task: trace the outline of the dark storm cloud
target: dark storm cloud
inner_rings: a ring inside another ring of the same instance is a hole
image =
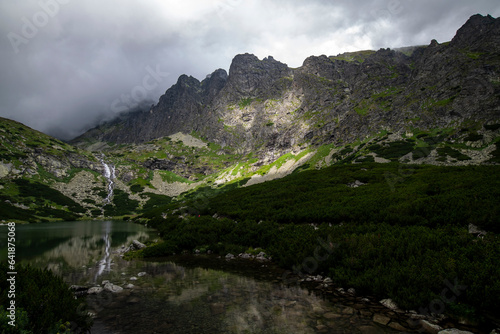
[[[466,0],[432,1],[428,0],[324,1],[274,0],[200,0],[170,1],[152,0],[141,2],[126,0],[83,1],[71,0],[4,0],[0,5],[0,116],[15,119],[42,131],[67,139],[94,125],[100,120],[111,118],[121,111],[154,102],[184,73],[202,79],[217,68],[228,69],[232,58],[238,53],[251,52],[261,58],[271,55],[293,67],[299,67],[307,56],[324,54],[332,55],[347,51],[427,44],[434,38],[441,42],[450,40],[458,28],[474,13],[500,15],[500,7],[497,0],[470,1]]]

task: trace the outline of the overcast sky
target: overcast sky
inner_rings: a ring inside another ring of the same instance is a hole
[[[121,111],[135,107],[141,102],[152,104],[183,74],[191,75],[201,80],[218,68],[229,69],[232,58],[239,53],[253,53],[261,59],[270,55],[292,67],[299,67],[305,58],[311,55],[334,55],[348,51],[428,44],[433,38],[441,42],[449,41],[470,16],[477,13],[500,16],[500,1],[496,0],[331,0],[147,0],[141,1],[121,0],[0,0],[0,116],[18,120],[36,129],[63,139],[74,137],[103,119],[112,117]]]

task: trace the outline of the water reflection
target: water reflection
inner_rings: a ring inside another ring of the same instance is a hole
[[[105,247],[104,251],[105,253],[103,258],[99,263],[99,267],[97,272],[95,276],[94,277],[94,282],[96,282],[99,275],[100,277],[104,271],[109,272],[111,269],[111,239],[110,235],[111,229],[111,223],[112,222],[108,221],[103,224],[103,239],[105,243]]]
[[[270,281],[214,269],[184,266],[179,264],[183,262],[183,258],[179,257],[173,262],[118,261],[112,271],[101,277],[121,286],[126,286],[132,282],[134,286],[129,288],[118,294],[104,294],[89,296],[89,310],[96,314],[94,333],[359,333],[368,331],[372,333],[392,333],[397,331],[374,324],[370,316],[363,316],[352,308],[326,300],[319,296],[299,287],[287,287]],[[205,261],[212,262],[211,266],[216,267],[223,264],[225,260],[206,257]],[[147,272],[144,276],[138,277],[139,272]],[[131,281],[131,277],[137,277],[137,280]],[[247,268],[254,271],[258,267]]]
[[[105,280],[124,288],[120,293],[104,292],[87,296],[88,312],[95,314],[95,325],[92,330],[92,334],[123,333],[362,333],[391,333],[392,329],[375,324],[370,315],[364,315],[347,306],[328,301],[300,287],[286,287],[273,281],[282,274],[277,268],[254,261],[234,260],[230,261],[212,256],[178,256],[163,262],[141,261],[125,261],[117,255],[116,250],[136,239],[142,241],[155,237],[156,232],[128,222],[108,221],[100,222],[88,221],[17,226],[17,259],[39,267],[47,267],[59,274],[70,284],[91,286],[100,285]],[[5,252],[6,229],[0,228],[0,251]]]
[[[72,276],[76,279],[83,276],[95,278],[104,272],[110,270],[112,265],[112,249],[128,244],[134,240],[144,241],[155,235],[155,231],[136,224],[118,221],[79,221],[75,222],[64,222],[37,224],[16,225],[16,254],[17,262],[24,263],[29,263],[34,266],[41,268],[47,267],[56,273],[65,277]],[[6,252],[6,228],[0,228],[0,254]],[[70,283],[78,284],[72,279]],[[75,276],[76,272],[81,274]]]

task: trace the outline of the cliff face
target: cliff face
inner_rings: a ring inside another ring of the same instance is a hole
[[[475,14],[459,30],[451,42],[442,44],[432,41],[430,45],[402,51],[383,49],[376,52],[361,52],[351,57],[339,57],[313,56],[306,59],[300,68],[293,69],[271,57],[261,60],[250,54],[237,55],[230,66],[229,75],[223,70],[217,70],[202,81],[183,75],[160,99],[149,111],[137,113],[125,120],[112,125],[99,127],[76,139],[74,143],[81,143],[84,139],[120,143],[138,143],[180,132],[191,133],[238,153],[258,152],[261,157],[295,151],[305,147],[331,143],[342,144],[353,142],[383,130],[399,133],[450,127],[472,127],[493,122],[500,117],[500,19]]]

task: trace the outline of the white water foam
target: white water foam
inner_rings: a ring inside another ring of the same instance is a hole
[[[100,161],[102,164],[104,168],[104,175],[108,182],[108,194],[105,200],[106,203],[111,203],[111,199],[113,195],[114,184],[115,174],[115,166],[109,164],[105,162],[103,158],[101,158]]]

